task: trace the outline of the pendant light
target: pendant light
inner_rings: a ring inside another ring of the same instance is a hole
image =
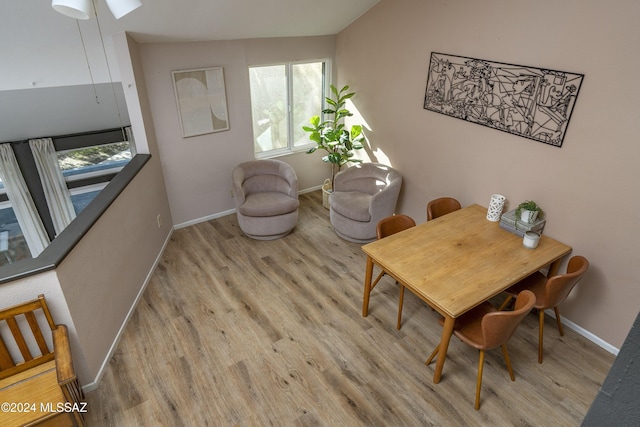
[[[52,0],[52,8],[62,14],[75,19],[86,20],[90,18],[95,14],[92,0]],[[119,19],[142,5],[141,0],[105,0],[110,10],[116,19]]]
[[[52,8],[62,14],[75,19],[86,20],[94,15],[92,0],[52,0]]]
[[[106,0],[106,2],[115,19],[119,19],[142,5],[141,0]]]

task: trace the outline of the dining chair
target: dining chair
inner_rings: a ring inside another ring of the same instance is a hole
[[[453,333],[466,344],[479,350],[479,359],[476,388],[475,409],[478,410],[480,406],[480,397],[485,351],[500,346],[511,380],[516,381],[512,368],[506,344],[520,323],[533,307],[536,299],[532,291],[524,290],[516,298],[514,311],[499,311],[489,302],[485,302],[459,317],[455,320]],[[429,365],[438,352],[440,347],[436,347],[425,363]],[[444,325],[444,319],[440,319],[440,324]]]
[[[569,260],[566,273],[553,276],[549,278],[539,272],[534,273],[506,290],[505,292],[509,295],[500,308],[502,309],[508,305],[514,296],[525,289],[531,290],[536,295],[536,302],[534,306],[539,312],[539,331],[538,362],[542,364],[543,358],[543,330],[544,326],[545,310],[553,307],[560,336],[564,336],[558,305],[563,302],[588,269],[589,263],[585,257],[581,256],[574,256]]]
[[[411,217],[401,214],[386,217],[378,222],[376,229],[377,240],[381,239],[412,227],[416,226],[415,222]],[[403,303],[404,289],[404,285],[399,285],[400,287],[399,305],[398,310],[397,327],[398,331],[401,327],[401,319]],[[369,293],[376,286],[379,281],[386,273],[383,269],[378,275],[372,284]]]
[[[430,201],[427,205],[427,220],[431,220],[447,214],[457,210],[461,209],[461,205],[459,201],[454,198],[448,197],[442,197]]]

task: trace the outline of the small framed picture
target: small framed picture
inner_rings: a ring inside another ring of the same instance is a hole
[[[223,70],[222,66],[209,68],[173,71],[172,73],[179,118],[183,137],[188,137],[222,131],[229,130],[229,123]]]

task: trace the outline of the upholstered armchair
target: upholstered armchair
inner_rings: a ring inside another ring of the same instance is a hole
[[[260,240],[271,240],[283,237],[289,233],[297,224],[299,206],[297,176],[292,167],[283,161],[270,159],[249,161],[235,167],[232,174],[233,192],[235,201],[237,218],[241,230],[249,237]]]
[[[333,184],[333,191],[329,198],[330,210],[330,220],[336,234],[346,240],[358,243],[367,243],[376,239],[376,226],[380,220],[393,214],[395,209],[402,182],[402,177],[399,172],[386,165],[375,163],[363,163],[348,168],[336,174]]]

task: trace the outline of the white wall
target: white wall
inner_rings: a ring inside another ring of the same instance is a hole
[[[637,196],[640,175],[638,171],[640,122],[640,85],[627,75],[640,67],[640,3],[633,0],[618,1],[592,0],[577,2],[542,0],[534,2],[489,0],[485,1],[384,0],[338,35],[337,52],[338,77],[341,84],[349,83],[358,94],[355,104],[369,128],[367,134],[376,158],[387,158],[405,177],[398,210],[424,222],[426,201],[446,194],[457,198],[465,205],[476,203],[486,207],[493,192],[505,195],[511,209],[525,199],[534,199],[542,206],[547,218],[545,234],[573,246],[573,254],[585,255],[591,262],[589,273],[560,308],[564,317],[615,347],[620,347],[637,314],[640,297],[640,247],[636,212],[640,211],[640,200]],[[561,149],[422,109],[431,51],[584,74],[585,78]]]
[[[110,13],[101,14],[99,24],[96,19],[76,20],[56,12],[51,6],[51,1],[11,1],[1,2],[0,29],[0,51],[2,59],[2,68],[0,72],[0,91],[107,83],[111,81],[121,81],[114,55],[114,49],[110,34],[117,32],[116,28],[123,26],[123,21],[116,21]],[[104,2],[96,0],[96,4],[100,3],[99,8],[107,8]],[[103,37],[99,34],[98,23],[102,31]]]
[[[88,370],[87,375],[81,378],[90,388],[96,386],[126,324],[145,288],[173,229],[171,216],[153,126],[142,68],[138,56],[138,44],[122,32],[115,36],[120,71],[135,139],[139,152],[152,154],[150,160],[87,233],[56,270],[70,311],[77,328],[78,339],[85,356]],[[161,224],[156,221],[159,215]]]
[[[179,226],[228,212],[235,207],[231,195],[231,171],[236,164],[254,159],[248,71],[248,65],[269,64],[280,61],[290,61],[333,57],[335,45],[335,36],[318,37],[201,42],[189,43],[153,43],[140,45],[141,58],[144,69],[147,88],[174,224]],[[211,67],[222,66],[224,70],[230,130],[187,138],[181,136],[171,72],[175,70]],[[320,160],[320,156],[301,153],[280,158],[291,164],[297,172],[300,190],[322,185],[323,180],[330,175],[330,168]]]
[[[64,86],[6,91],[0,91],[0,115],[2,122],[0,129],[0,143],[40,137],[46,137],[85,132],[126,126],[130,125],[121,82],[115,82],[112,87],[111,83],[100,84],[95,86],[87,85]]]
[[[91,384],[98,380],[113,350],[118,338],[146,285],[170,235],[172,228],[158,160],[152,158],[56,269],[62,291],[77,331],[78,341],[85,357],[87,370],[81,378],[83,385]],[[166,220],[160,228],[157,224],[156,217],[159,213]]]

